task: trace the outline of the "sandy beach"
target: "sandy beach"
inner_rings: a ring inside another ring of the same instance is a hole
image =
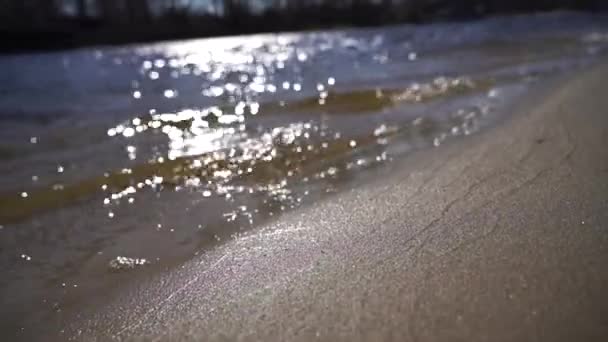
[[[65,313],[71,319],[63,336],[85,341],[125,340],[166,341],[235,340],[286,341],[335,340],[454,341],[603,341],[608,339],[608,271],[608,149],[608,99],[605,95],[608,65],[602,65],[531,97],[514,109],[515,113],[503,122],[479,134],[436,148],[417,152],[396,163],[394,171],[370,183],[285,216],[238,239],[231,240],[186,263],[182,267],[125,287],[116,295],[99,294],[98,304],[84,311]]]

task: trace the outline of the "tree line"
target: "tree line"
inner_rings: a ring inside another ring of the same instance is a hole
[[[317,28],[333,26],[368,26],[407,22],[415,23],[436,20],[468,19],[493,14],[559,9],[591,10],[608,9],[605,0],[374,0],[123,0],[0,0],[0,34],[9,45],[20,44],[33,47],[97,44],[189,37]]]

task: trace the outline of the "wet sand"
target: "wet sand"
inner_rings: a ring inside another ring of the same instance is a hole
[[[499,341],[541,340],[546,341],[605,341],[608,337],[608,148],[608,98],[606,94],[608,65],[603,65],[562,83],[549,93],[535,94],[505,122],[477,135],[408,156],[393,166],[397,171],[366,185],[284,216],[275,222],[215,248],[182,267],[126,287],[110,298],[100,293],[97,304],[84,311],[65,314],[76,316],[63,336],[81,340],[238,340],[290,341],[294,340]]]

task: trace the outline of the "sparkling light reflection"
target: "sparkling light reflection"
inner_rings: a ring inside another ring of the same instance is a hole
[[[37,206],[49,207],[74,202],[95,192],[103,193],[98,203],[103,207],[105,220],[122,221],[129,210],[145,210],[152,197],[162,199],[164,194],[188,197],[194,207],[206,203],[211,207],[222,207],[221,212],[208,215],[187,213],[201,218],[208,229],[216,229],[218,219],[238,229],[332,193],[368,170],[387,163],[395,156],[420,147],[441,145],[450,137],[469,134],[479,129],[479,120],[490,112],[489,105],[483,102],[449,109],[432,116],[420,111],[421,105],[434,104],[460,97],[479,96],[486,102],[500,100],[500,93],[486,80],[477,81],[469,77],[438,76],[400,83],[392,87],[370,84],[353,87],[346,72],[315,72],[323,63],[323,54],[339,48],[345,56],[366,52],[370,63],[379,63],[375,58],[383,41],[378,35],[370,40],[317,37],[314,44],[301,42],[302,35],[266,35],[247,38],[226,38],[149,46],[135,49],[140,58],[120,63],[134,63],[140,78],[129,80],[128,102],[139,105],[139,114],[118,121],[106,129],[106,137],[123,155],[118,167],[104,170],[103,176],[71,184],[55,183],[50,187],[62,201],[52,201],[46,190],[21,193],[22,200],[33,204],[31,209],[20,209],[21,216],[38,211]],[[410,51],[405,57],[414,63],[424,59]],[[173,208],[175,215],[190,208],[186,206]],[[65,173],[64,166],[57,165],[57,173]],[[37,144],[38,138],[31,137],[29,142]],[[384,63],[389,62],[389,54],[384,54]]]

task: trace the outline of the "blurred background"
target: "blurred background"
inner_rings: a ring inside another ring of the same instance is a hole
[[[5,42],[0,47],[0,51],[58,48],[95,44],[104,44],[264,32],[324,28],[335,26],[372,26],[406,22],[415,23],[439,20],[466,20],[488,15],[553,10],[599,10],[608,8],[608,2],[600,0],[372,0],[116,0],[0,0],[0,37]]]
[[[443,146],[501,123],[513,114],[513,108],[536,93],[552,89],[552,84],[606,59],[608,55],[608,17],[606,0],[184,0],[0,0],[0,243],[0,335],[7,341],[58,340],[67,340],[63,328],[74,315],[107,304],[114,292],[184,263],[226,241],[245,238],[251,229],[262,229],[264,238],[257,250],[282,238],[267,223],[290,211],[334,198],[339,193],[402,170],[399,160],[412,153]],[[309,239],[304,230],[296,239]]]

